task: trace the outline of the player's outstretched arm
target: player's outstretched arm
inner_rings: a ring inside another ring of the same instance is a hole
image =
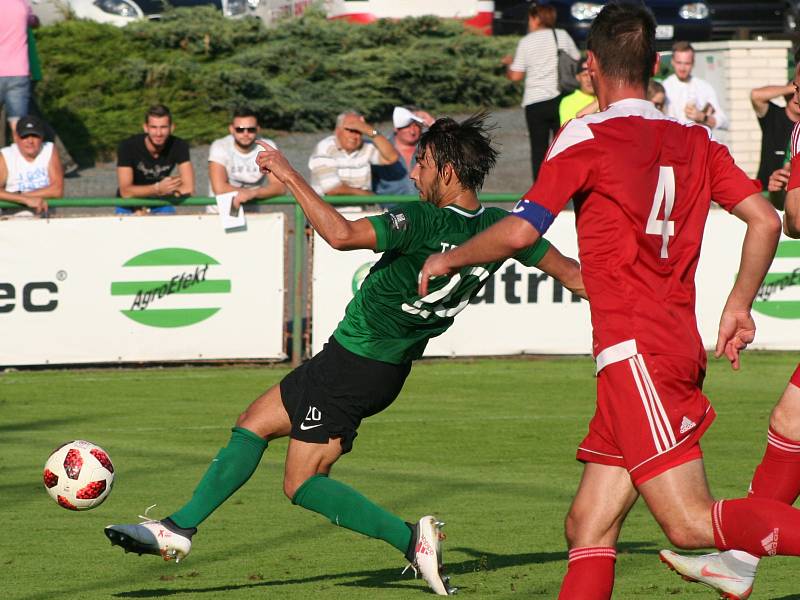
[[[536,265],[536,267],[560,282],[573,293],[587,300],[589,299],[586,293],[582,277],[579,263],[573,259],[565,256],[552,244],[548,250],[542,258]]]
[[[534,244],[541,237],[537,229],[526,220],[511,215],[504,218],[458,247],[447,252],[429,256],[420,272],[419,295],[426,296],[429,278],[445,275],[451,275],[464,266],[490,263],[513,256],[523,249]]]
[[[721,316],[715,355],[719,359],[724,353],[735,370],[739,368],[739,354],[755,337],[755,324],[750,313],[753,302],[773,259],[780,234],[780,219],[771,204],[759,194],[753,194],[738,204],[733,210],[733,214],[745,222],[747,229],[743,243],[739,271]]]
[[[262,172],[271,174],[286,186],[300,205],[312,226],[333,248],[341,250],[362,249],[376,249],[377,239],[373,226],[367,219],[347,220],[331,205],[324,201],[292,166],[280,151],[259,140],[255,140],[263,149],[257,156],[256,161]]]
[[[800,188],[795,188],[786,193],[783,221],[783,230],[786,235],[795,239],[800,238]]]

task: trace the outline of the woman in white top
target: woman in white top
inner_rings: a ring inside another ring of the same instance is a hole
[[[554,29],[556,18],[556,10],[553,6],[532,4],[529,9],[528,27],[530,32],[519,41],[513,60],[510,56],[503,59],[507,67],[507,77],[514,82],[524,80],[524,92],[522,104],[524,108],[529,134],[533,178],[535,179],[542,163],[552,136],[556,133],[559,127],[559,115],[558,111],[561,94],[558,87],[558,65],[557,52],[559,48],[576,60],[580,59],[580,54],[574,42],[567,32],[561,29]]]

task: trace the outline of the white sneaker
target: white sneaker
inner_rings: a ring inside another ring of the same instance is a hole
[[[433,591],[438,595],[451,595],[456,593],[457,589],[449,586],[449,577],[442,577],[441,573],[442,567],[442,555],[440,543],[445,537],[440,531],[444,524],[438,521],[432,516],[428,515],[421,518],[414,527],[414,557],[412,562],[404,569],[403,574],[410,567],[414,570],[415,576],[419,573]]]
[[[752,574],[743,574],[731,568],[730,561],[724,561],[721,555],[717,553],[698,556],[682,556],[668,550],[662,550],[659,555],[661,561],[687,581],[701,583],[719,592],[721,598],[729,600],[746,600],[752,593],[754,577]]]
[[[182,535],[175,533],[163,526],[160,521],[147,520],[139,524],[121,525],[109,525],[104,529],[104,533],[113,545],[120,545],[126,552],[134,552],[140,554],[147,554],[160,555],[166,561],[173,560],[177,563],[187,556],[191,549],[191,539]]]

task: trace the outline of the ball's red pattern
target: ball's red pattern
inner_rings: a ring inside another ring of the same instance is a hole
[[[64,468],[68,478],[75,480],[79,477],[81,469],[83,465],[83,459],[79,450],[72,448],[68,452],[64,460]]]
[[[90,452],[98,461],[105,468],[112,473],[114,472],[114,468],[108,456],[105,452],[98,448],[93,448]]]
[[[58,504],[64,508],[71,510],[78,511],[76,510],[80,510],[70,502],[64,496],[58,495],[57,500]]]
[[[58,476],[48,469],[44,469],[44,484],[46,488],[51,488],[58,484]]]
[[[99,497],[106,489],[106,480],[100,480],[91,483],[79,490],[76,494],[76,499],[93,499]]]

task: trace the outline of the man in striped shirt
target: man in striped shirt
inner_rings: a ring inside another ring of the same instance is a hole
[[[322,195],[373,195],[371,183],[371,165],[393,165],[398,159],[398,153],[387,138],[365,120],[363,116],[353,110],[338,115],[334,134],[325,138],[316,145],[308,163],[311,174],[311,184],[315,191]],[[364,143],[364,136],[370,138],[370,143]]]

